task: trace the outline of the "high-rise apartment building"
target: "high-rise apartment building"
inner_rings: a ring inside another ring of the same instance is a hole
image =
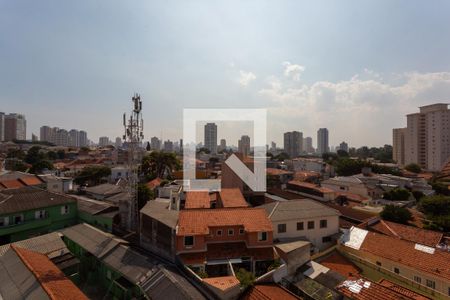
[[[219,151],[223,151],[226,150],[227,144],[226,146],[226,141],[225,139],[221,139],[220,142],[219,148],[218,149]]]
[[[68,142],[68,146],[73,147],[79,147],[79,131],[75,129],[73,129],[69,131]]]
[[[238,151],[243,154],[244,157],[248,156],[250,153],[250,137],[244,134],[238,142]]]
[[[303,132],[293,131],[292,132],[288,132],[284,133],[284,151],[292,158],[298,157],[303,151]]]
[[[79,143],[78,141],[79,147],[86,147],[88,146],[88,142],[87,133],[86,131],[79,131]]]
[[[40,131],[40,141],[51,142],[52,130],[52,128],[48,126],[41,126]]]
[[[0,141],[4,141],[5,137],[4,138],[5,122],[5,114],[2,112],[0,112]]]
[[[320,128],[317,133],[317,153],[321,155],[322,154],[330,151],[329,144],[329,133],[327,128]]]
[[[395,128],[397,129],[393,129],[393,159],[398,165],[403,166],[405,165],[405,140],[406,128]]]
[[[56,134],[56,145],[61,146],[65,146],[65,147],[69,146],[69,134],[67,130],[63,129],[59,129]]]
[[[116,137],[115,142],[115,147],[118,148],[122,147],[122,139],[120,137]]]
[[[100,137],[99,140],[99,145],[100,147],[104,147],[110,145],[110,142],[108,137],[104,136],[102,137]]]
[[[312,145],[312,138],[310,137],[305,137],[303,140],[303,145],[304,151],[306,151],[308,153],[313,153],[314,151],[314,149]]]
[[[216,154],[217,152],[217,125],[214,123],[207,123],[204,127],[204,147],[209,150],[211,154]]]
[[[172,141],[168,140],[164,142],[163,150],[166,152],[173,152],[174,150],[174,146]]]
[[[423,168],[430,171],[440,171],[445,162],[450,158],[450,111],[447,104],[439,103],[420,107],[419,113],[407,114],[407,125],[404,136],[404,164],[417,163]],[[396,150],[401,151],[397,146]]]
[[[21,140],[26,140],[26,121],[25,116],[21,114],[12,113],[10,114],[4,115],[4,141]]]
[[[157,137],[152,137],[150,143],[151,149],[153,150],[157,150],[157,151],[161,150],[161,140]]]
[[[349,149],[348,144],[344,141],[342,142],[341,142],[339,146],[339,150],[340,150],[344,151],[348,153]]]

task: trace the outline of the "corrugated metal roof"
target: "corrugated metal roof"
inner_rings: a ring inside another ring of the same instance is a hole
[[[70,253],[66,246],[62,240],[60,234],[56,232],[51,233],[28,239],[16,242],[12,244],[22,248],[28,249],[46,255],[50,258],[54,258],[65,254]],[[4,255],[9,248],[10,250],[10,243],[6,245],[0,246],[0,256]]]
[[[0,298],[5,299],[50,299],[47,294],[41,286],[39,282],[30,270],[26,267],[22,261],[17,255],[14,250],[10,248],[4,254],[0,256]]]

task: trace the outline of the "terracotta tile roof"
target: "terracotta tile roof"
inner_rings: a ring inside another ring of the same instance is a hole
[[[434,247],[440,242],[443,236],[443,233],[423,229],[410,226],[387,221],[381,220],[375,224],[369,227],[374,230],[383,234],[413,242],[429,246]]]
[[[279,169],[273,168],[266,168],[266,173],[269,175],[279,176],[280,175],[289,175],[293,174],[293,172]]]
[[[17,254],[30,271],[32,272],[51,299],[59,299],[57,300],[66,299],[88,299],[71,280],[66,277],[63,272],[56,267],[45,255],[12,245],[11,247]]]
[[[0,181],[0,185],[7,189],[14,188],[20,188],[26,186],[17,179],[13,179],[11,180],[4,180]]]
[[[39,185],[43,183],[38,177],[34,176],[25,176],[18,179],[18,180],[22,182],[23,184],[28,186]]]
[[[162,181],[162,179],[158,177],[159,178],[156,178],[148,182],[147,185],[150,189],[153,189],[159,186],[160,186],[160,185]]]
[[[318,260],[319,263],[324,266],[334,271],[339,273],[345,277],[355,276],[355,275],[360,273],[360,269],[349,260],[338,252],[334,250],[331,254],[327,256],[323,259]]]
[[[178,225],[177,235],[181,236],[188,235],[204,235],[209,234],[209,227],[226,226],[230,226],[239,225],[243,226],[245,231],[250,232],[261,232],[265,231],[269,232],[273,231],[272,224],[263,208],[225,208],[223,209],[218,209],[186,210],[180,211]]]
[[[336,290],[345,296],[351,299],[358,300],[409,300],[414,299],[399,293],[386,287],[376,283],[360,277],[352,277],[342,283],[336,287]],[[362,286],[365,282],[367,287],[362,287],[359,292],[352,292],[349,287],[349,284]]]
[[[348,192],[337,192],[335,193],[336,197],[341,196],[345,197],[346,198],[350,201],[354,201],[360,203],[369,200],[369,198],[361,195]]]
[[[186,191],[185,209],[206,208],[210,208],[210,199],[209,192],[207,191],[188,191],[187,193]]]
[[[286,300],[297,300],[301,298],[291,293],[287,290],[278,285],[274,284],[266,285],[256,285],[249,289],[249,290],[243,297],[244,300],[277,300],[281,299]]]
[[[207,250],[203,252],[191,253],[183,253],[179,255],[182,261],[186,264],[203,264],[208,261],[213,260],[217,260],[238,258],[246,256],[248,257],[252,257],[257,260],[269,260],[275,258],[275,254],[272,246],[267,247],[255,248],[247,248],[245,242],[234,242],[232,243],[213,243],[207,245]]]
[[[232,276],[222,276],[224,277],[219,277],[205,278],[202,280],[206,283],[214,287],[223,291],[225,291],[236,286],[240,284],[239,280],[236,277]]]
[[[248,207],[248,205],[243,196],[239,188],[222,188],[219,194],[221,201],[222,204],[224,208],[241,207]]]
[[[383,286],[388,288],[398,293],[408,297],[415,300],[431,300],[431,298],[429,298],[415,292],[404,287],[385,279],[381,279],[378,283]]]
[[[415,249],[415,243],[372,232],[368,232],[361,246],[359,251],[367,252],[394,262],[408,266],[414,269],[420,270],[438,277],[443,277],[450,281],[450,252],[435,250],[434,254],[426,253],[426,252]]]
[[[334,193],[335,191],[331,189],[323,187],[318,186],[314,184],[300,181],[296,180],[291,180],[293,181],[289,181],[288,184],[311,189],[319,191],[323,193]]]
[[[375,216],[371,214],[366,212],[354,209],[350,207],[338,205],[336,204],[325,202],[324,204],[333,208],[337,210],[341,213],[343,219],[347,219],[351,221],[354,221],[362,223],[374,217]]]

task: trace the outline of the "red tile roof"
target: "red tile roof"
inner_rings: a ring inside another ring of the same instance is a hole
[[[230,243],[212,243],[207,245],[207,250],[203,252],[191,253],[183,253],[178,255],[185,264],[203,264],[208,261],[213,260],[217,260],[239,258],[246,256],[247,257],[252,257],[257,260],[270,260],[275,258],[275,254],[272,246],[257,248],[247,248],[245,242],[234,242]]]
[[[311,189],[319,191],[323,193],[334,193],[335,191],[331,189],[323,187],[318,186],[314,184],[300,181],[296,180],[291,180],[293,181],[289,181],[288,184]]]
[[[293,294],[287,290],[278,285],[274,284],[268,285],[256,285],[249,289],[249,291],[244,295],[243,300],[277,300],[281,299],[286,300],[297,300],[301,298]]]
[[[239,280],[236,277],[232,276],[222,276],[224,277],[219,277],[205,278],[202,280],[206,283],[214,287],[223,291],[225,291],[236,286],[240,284]]]
[[[243,196],[239,188],[222,188],[220,192],[219,193],[222,204],[224,208],[241,207],[248,207],[248,205]]]
[[[267,168],[266,171],[267,174],[270,175],[278,176],[281,175],[289,175],[293,174],[293,172],[279,169],[273,168]]]
[[[181,236],[188,235],[204,235],[209,234],[209,227],[228,226],[243,226],[246,232],[269,232],[273,231],[272,224],[267,215],[265,209],[261,208],[225,208],[223,209],[206,209],[184,210],[180,211],[179,216],[177,235]]]
[[[159,178],[156,178],[148,182],[147,185],[150,189],[153,189],[159,186],[160,186],[160,185],[162,181],[162,179],[158,177]]]
[[[210,202],[211,200],[208,191],[188,191],[187,193],[186,191],[185,209],[206,208],[210,208]]]
[[[435,250],[434,254],[428,253],[415,249],[415,243],[372,232],[368,232],[361,246],[359,251],[367,252],[394,262],[408,266],[414,269],[420,270],[438,277],[443,277],[450,281],[450,252]]]
[[[383,234],[417,243],[429,246],[434,247],[440,242],[443,236],[443,233],[432,231],[410,226],[387,221],[381,220],[375,224],[370,226],[374,230]]]
[[[17,179],[12,179],[14,180],[4,180],[0,181],[0,185],[4,186],[6,188],[20,188],[26,186]]]
[[[431,298],[426,297],[413,291],[406,288],[390,281],[385,279],[381,279],[378,283],[383,286],[388,288],[398,293],[411,298],[411,299],[418,300],[431,300]]]
[[[361,203],[365,201],[369,200],[369,198],[361,195],[348,192],[337,192],[335,193],[336,197],[341,196],[345,197],[346,198],[350,201],[352,201],[356,202]]]
[[[360,269],[349,260],[338,252],[337,251],[333,251],[330,255],[326,256],[324,259],[320,259],[318,262],[322,265],[334,271],[339,273],[345,277],[355,276],[355,275],[360,273]]]
[[[25,176],[17,179],[22,182],[24,185],[29,186],[39,185],[43,183],[42,180],[35,176]]]
[[[358,300],[410,300],[415,298],[409,297],[395,291],[387,287],[383,286],[379,284],[360,277],[353,277],[336,287],[336,290],[345,296],[351,299]],[[362,287],[358,293],[351,291],[348,286],[344,285],[347,283],[357,284],[361,286],[365,283],[367,283],[369,287]]]
[[[11,247],[17,254],[30,271],[32,272],[51,299],[65,300],[88,299],[71,280],[67,278],[61,270],[48,259],[48,257],[42,254],[12,245]]]

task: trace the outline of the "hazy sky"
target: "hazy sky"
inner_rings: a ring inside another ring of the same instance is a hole
[[[25,113],[28,124],[28,136],[38,132],[41,125],[88,130],[89,138],[95,141],[103,134],[113,138],[122,134],[121,113],[130,111],[132,94],[139,91],[144,102],[145,137],[156,136],[178,140],[182,135],[182,108],[268,108],[268,142],[274,140],[281,146],[283,131],[297,130],[312,138],[315,146],[318,127],[328,127],[330,134],[330,145],[336,145],[345,139],[351,146],[391,144],[392,128],[406,125],[405,113],[417,112],[417,106],[437,102],[450,102],[450,1],[397,1],[391,0],[355,1],[157,1],[12,1],[0,0],[0,111]],[[238,126],[231,131],[219,129],[219,137],[226,137],[228,144],[237,144],[237,138],[249,131]]]

